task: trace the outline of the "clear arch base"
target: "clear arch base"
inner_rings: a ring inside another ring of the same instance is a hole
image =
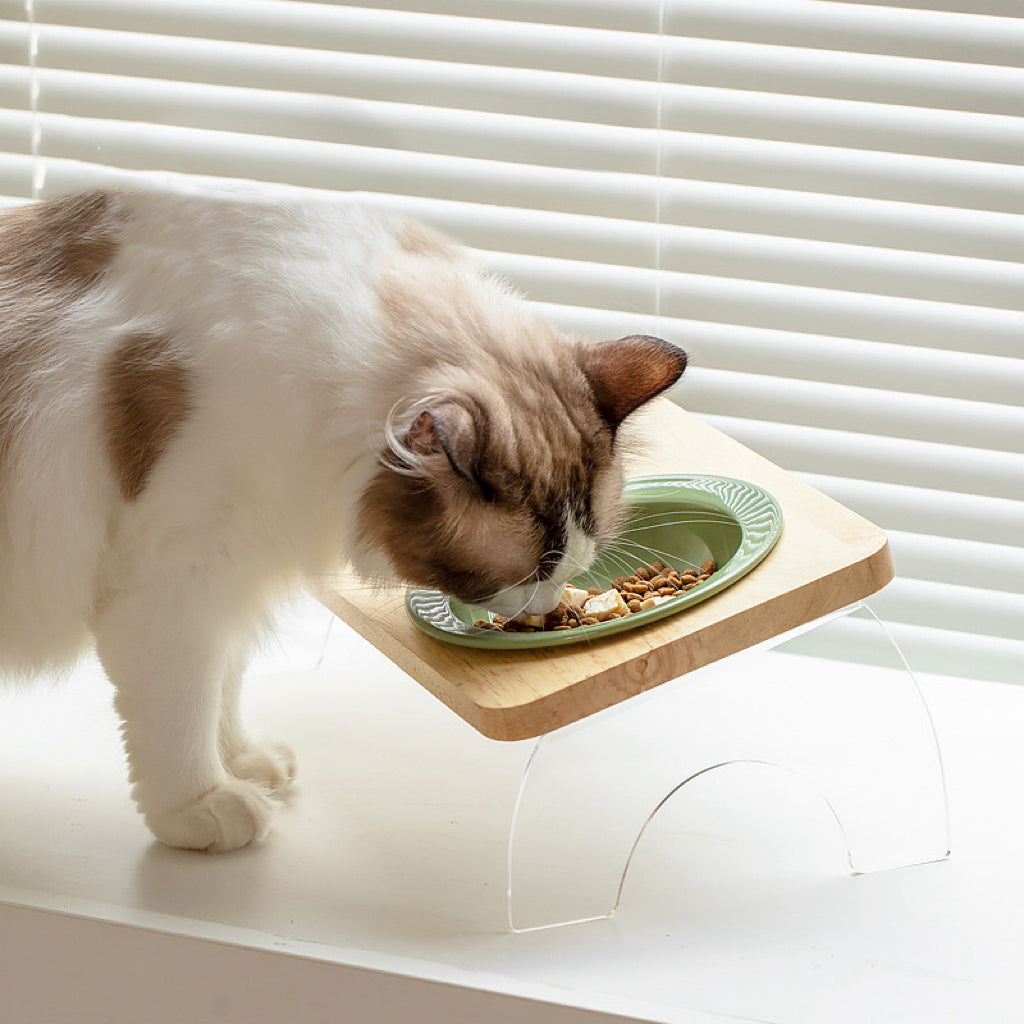
[[[527,931],[606,918],[617,911],[634,853],[659,810],[710,774],[741,765],[780,769],[818,794],[831,813],[821,819],[834,822],[852,872],[863,873],[930,862],[949,856],[949,830],[945,778],[936,733],[918,683],[886,626],[861,602],[795,631],[706,667],[538,740],[524,772],[514,810],[508,845],[508,920],[511,931]],[[824,659],[817,654],[846,645],[872,663]],[[731,783],[742,786],[745,772],[730,770]]]

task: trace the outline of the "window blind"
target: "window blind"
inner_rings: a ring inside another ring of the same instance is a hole
[[[1024,12],[1015,0],[903,0],[874,4],[820,0],[369,0],[360,4],[256,0],[0,0],[0,190],[9,202],[27,201],[138,172],[173,173],[372,193],[477,247],[555,322],[598,338],[648,331],[679,341],[692,354],[691,370],[673,395],[681,404],[886,528],[890,535],[899,578],[871,602],[920,668],[1024,682]],[[869,648],[854,623],[844,657]]]

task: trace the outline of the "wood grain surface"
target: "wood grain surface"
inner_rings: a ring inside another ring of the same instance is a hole
[[[679,614],[598,642],[535,650],[499,651],[461,647],[428,637],[409,620],[404,607],[404,588],[370,589],[354,578],[342,577],[319,600],[478,731],[500,741],[539,736],[871,595],[891,581],[893,569],[886,536],[878,527],[663,398],[635,417],[632,428],[644,442],[644,453],[628,460],[629,476],[656,473],[708,474],[738,477],[760,485],[774,496],[783,510],[784,532],[773,550],[759,566],[725,590]]]

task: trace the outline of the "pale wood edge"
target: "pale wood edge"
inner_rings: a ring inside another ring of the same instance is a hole
[[[770,601],[772,615],[750,614],[750,608],[701,629],[699,647],[690,643],[692,636],[656,648],[570,686],[526,704],[502,708],[487,708],[472,704],[472,714],[463,706],[455,710],[488,739],[515,741],[536,737],[563,727],[700,668],[877,593],[894,578],[894,566],[887,538],[880,534],[880,547],[852,566],[846,566]],[[856,581],[858,597],[850,599],[851,580]]]

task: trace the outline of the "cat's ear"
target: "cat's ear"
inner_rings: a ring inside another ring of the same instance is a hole
[[[683,373],[687,364],[687,356],[681,348],[659,338],[648,336],[632,336],[618,340],[583,346],[581,350],[581,368],[592,389],[598,409],[606,420],[615,427],[640,406],[673,385]]]
[[[476,424],[471,413],[466,407],[455,401],[443,401],[421,413],[411,426],[405,440],[407,447],[416,454],[426,456],[444,454],[456,472],[467,479],[472,480],[472,469],[478,445],[478,434]]]

